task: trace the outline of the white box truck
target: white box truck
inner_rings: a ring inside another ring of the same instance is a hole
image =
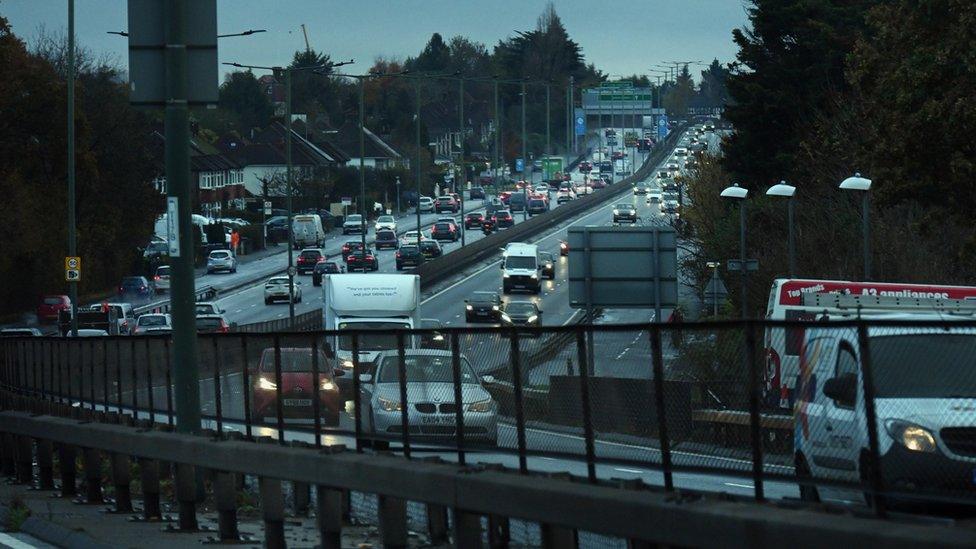
[[[376,332],[359,338],[359,358],[361,363],[372,361],[379,352],[397,349],[397,339],[395,330],[421,328],[420,305],[420,279],[418,275],[408,274],[356,274],[327,274],[323,284],[324,300],[323,313],[325,330],[341,331],[350,329],[371,330]],[[340,335],[331,336],[329,342],[334,351],[337,363],[344,369],[351,372],[353,365],[353,347],[351,335]],[[414,344],[411,338],[407,338],[406,344],[412,348]]]

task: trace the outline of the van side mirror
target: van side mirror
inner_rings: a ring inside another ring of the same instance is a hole
[[[359,379],[361,383],[372,383],[372,375],[370,374],[360,374]]]
[[[848,373],[841,376],[830,378],[824,383],[823,390],[823,394],[835,401],[836,404],[848,407],[853,407],[856,399],[857,389],[857,376],[852,373]]]

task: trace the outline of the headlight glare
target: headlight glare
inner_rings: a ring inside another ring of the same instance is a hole
[[[937,448],[934,436],[928,429],[912,423],[901,420],[888,420],[885,425],[888,432],[896,442],[902,445],[907,449],[913,451],[927,453],[935,452]]]
[[[273,391],[277,389],[277,385],[273,382],[262,376],[258,378],[258,388],[262,390]]]
[[[321,381],[321,390],[326,391],[333,391],[337,389],[336,384],[331,380],[325,379]]]

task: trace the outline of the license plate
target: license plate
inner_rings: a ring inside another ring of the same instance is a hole
[[[486,316],[488,315],[487,311],[478,311],[476,314],[479,316]]]
[[[440,425],[449,424],[453,424],[455,418],[451,417],[443,416],[425,416],[421,418],[423,424],[435,424]]]
[[[311,406],[312,402],[311,399],[284,399],[282,403],[286,406]]]

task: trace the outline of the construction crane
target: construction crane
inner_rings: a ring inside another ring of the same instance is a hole
[[[309,41],[305,24],[301,24],[301,28],[303,32],[305,42],[306,46],[306,51],[307,53],[311,51],[310,45]]]

